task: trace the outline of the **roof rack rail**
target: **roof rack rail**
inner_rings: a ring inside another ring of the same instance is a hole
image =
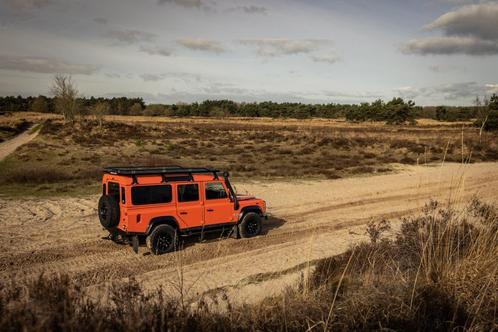
[[[178,166],[166,166],[158,167],[154,166],[150,167],[128,167],[112,166],[110,167],[106,167],[102,170],[106,173],[117,175],[128,175],[132,176],[141,175],[156,175],[179,174],[190,174],[188,175],[197,174],[212,173],[216,178],[219,170],[215,169],[205,168],[186,168]]]

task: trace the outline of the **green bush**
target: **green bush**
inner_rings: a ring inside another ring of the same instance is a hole
[[[346,119],[350,121],[384,121],[389,124],[400,124],[409,123],[413,124],[415,121],[415,113],[414,109],[415,103],[412,101],[405,102],[402,98],[394,98],[386,104],[380,99],[372,103],[362,103],[357,107],[353,107],[350,111],[346,113]]]

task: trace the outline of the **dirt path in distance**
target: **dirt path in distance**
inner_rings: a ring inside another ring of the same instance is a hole
[[[195,240],[186,241],[181,251],[160,256],[152,256],[143,245],[138,255],[134,254],[130,247],[101,239],[107,234],[100,227],[96,213],[97,195],[83,198],[25,199],[0,200],[0,281],[17,276],[35,276],[41,273],[68,273],[83,286],[96,290],[110,281],[135,277],[145,289],[152,290],[160,286],[173,295],[179,295],[179,289],[188,297],[198,298],[205,294],[222,297],[227,296],[234,302],[253,302],[282,291],[287,285],[291,285],[310,270],[316,260],[341,253],[353,244],[366,239],[365,224],[372,219],[379,220],[383,218],[396,220],[400,217],[416,213],[432,198],[444,203],[451,201],[453,205],[465,204],[474,195],[487,202],[498,204],[498,163],[482,163],[469,165],[449,164],[442,166],[422,166],[404,167],[394,174],[333,180],[284,180],[261,182],[234,183],[239,193],[249,192],[267,200],[270,218],[264,225],[264,234],[252,239],[222,239],[215,237],[202,242]]]
[[[11,139],[4,142],[0,143],[0,162],[16,150],[19,147],[29,142],[35,138],[39,134],[39,130],[31,132],[35,125],[25,131]]]

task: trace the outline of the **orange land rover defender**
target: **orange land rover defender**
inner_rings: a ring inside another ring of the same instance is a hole
[[[266,217],[266,204],[264,200],[249,196],[241,196],[236,194],[229,180],[229,174],[225,171],[221,176],[219,170],[204,168],[184,168],[176,166],[166,167],[105,167],[102,183],[103,193],[98,203],[98,213],[101,225],[108,230],[110,239],[116,241],[120,238],[133,244],[134,251],[138,252],[139,241],[144,238],[148,248],[154,254],[163,254],[177,249],[179,236],[187,236],[215,231],[230,231],[233,236],[247,238],[260,234],[262,227],[262,219]]]

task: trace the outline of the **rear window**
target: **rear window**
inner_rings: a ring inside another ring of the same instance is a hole
[[[198,201],[199,199],[199,195],[198,184],[188,184],[186,185],[178,185],[178,200],[179,202],[183,202]]]
[[[119,184],[114,182],[108,182],[108,195],[113,197],[116,201],[117,202],[119,202],[120,198],[119,188]]]
[[[133,205],[155,204],[171,202],[172,198],[172,191],[170,185],[158,185],[154,186],[144,186],[132,187],[132,201]]]

